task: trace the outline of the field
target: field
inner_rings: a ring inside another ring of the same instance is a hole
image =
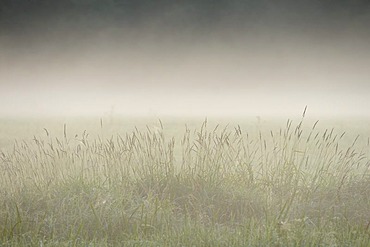
[[[0,119],[0,246],[282,246],[370,246],[370,121],[366,119],[322,119],[296,118],[292,120],[276,118],[202,119],[189,118],[179,119],[120,118],[107,116],[101,119]]]

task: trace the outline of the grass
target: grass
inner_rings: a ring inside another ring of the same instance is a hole
[[[317,123],[305,127],[303,119],[295,122],[288,120],[285,126],[277,130],[248,132],[239,126],[233,127],[210,126],[205,120],[198,130],[186,127],[181,138],[168,134],[161,123],[159,128],[136,129],[123,135],[115,134],[108,137],[102,133],[92,138],[85,131],[77,135],[69,135],[66,124],[61,136],[54,136],[46,128],[43,135],[36,136],[30,141],[15,141],[14,146],[0,152],[0,246],[233,246],[370,246],[370,175],[369,144],[358,145],[358,140],[345,141],[346,133],[319,129]]]

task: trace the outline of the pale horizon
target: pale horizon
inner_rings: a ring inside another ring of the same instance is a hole
[[[171,115],[176,116],[294,116],[299,115],[304,107],[308,106],[310,116],[350,116],[369,117],[370,93],[370,34],[366,24],[370,14],[360,11],[360,4],[347,9],[339,5],[328,9],[316,3],[295,4],[284,2],[280,5],[267,2],[248,9],[248,16],[238,12],[239,5],[229,5],[230,12],[217,12],[218,7],[207,14],[201,14],[207,9],[193,9],[186,5],[171,5],[162,12],[143,11],[140,16],[136,12],[111,20],[106,14],[92,12],[79,20],[75,15],[67,16],[68,11],[57,18],[47,14],[34,16],[30,13],[12,24],[12,16],[4,20],[0,32],[0,116],[52,116],[65,115],[76,116],[113,114],[122,115],[159,116]]]

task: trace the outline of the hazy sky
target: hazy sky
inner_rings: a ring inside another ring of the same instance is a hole
[[[203,116],[220,115],[298,115],[307,104],[310,115],[370,115],[370,5],[365,1],[304,1],[242,0],[159,1],[121,0],[102,1],[97,0],[41,1],[3,0],[0,5],[0,116],[15,115],[30,116],[67,114],[76,115],[103,115],[108,113],[158,116],[167,115],[199,115]]]

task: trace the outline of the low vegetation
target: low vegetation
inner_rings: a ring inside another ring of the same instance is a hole
[[[16,141],[13,149],[0,152],[0,246],[220,246],[370,246],[370,173],[369,146],[358,149],[354,142],[343,142],[344,133],[337,133],[333,130],[319,131],[316,126],[305,126],[303,121],[294,123],[288,119],[286,126],[276,131],[253,133],[248,133],[241,128],[208,127],[206,120],[199,130],[184,129],[182,138],[168,138],[163,127],[158,130],[148,129],[105,138],[99,137],[91,139],[86,132],[70,137],[65,127],[63,138],[53,137],[46,128],[44,137],[34,137],[32,142]]]

